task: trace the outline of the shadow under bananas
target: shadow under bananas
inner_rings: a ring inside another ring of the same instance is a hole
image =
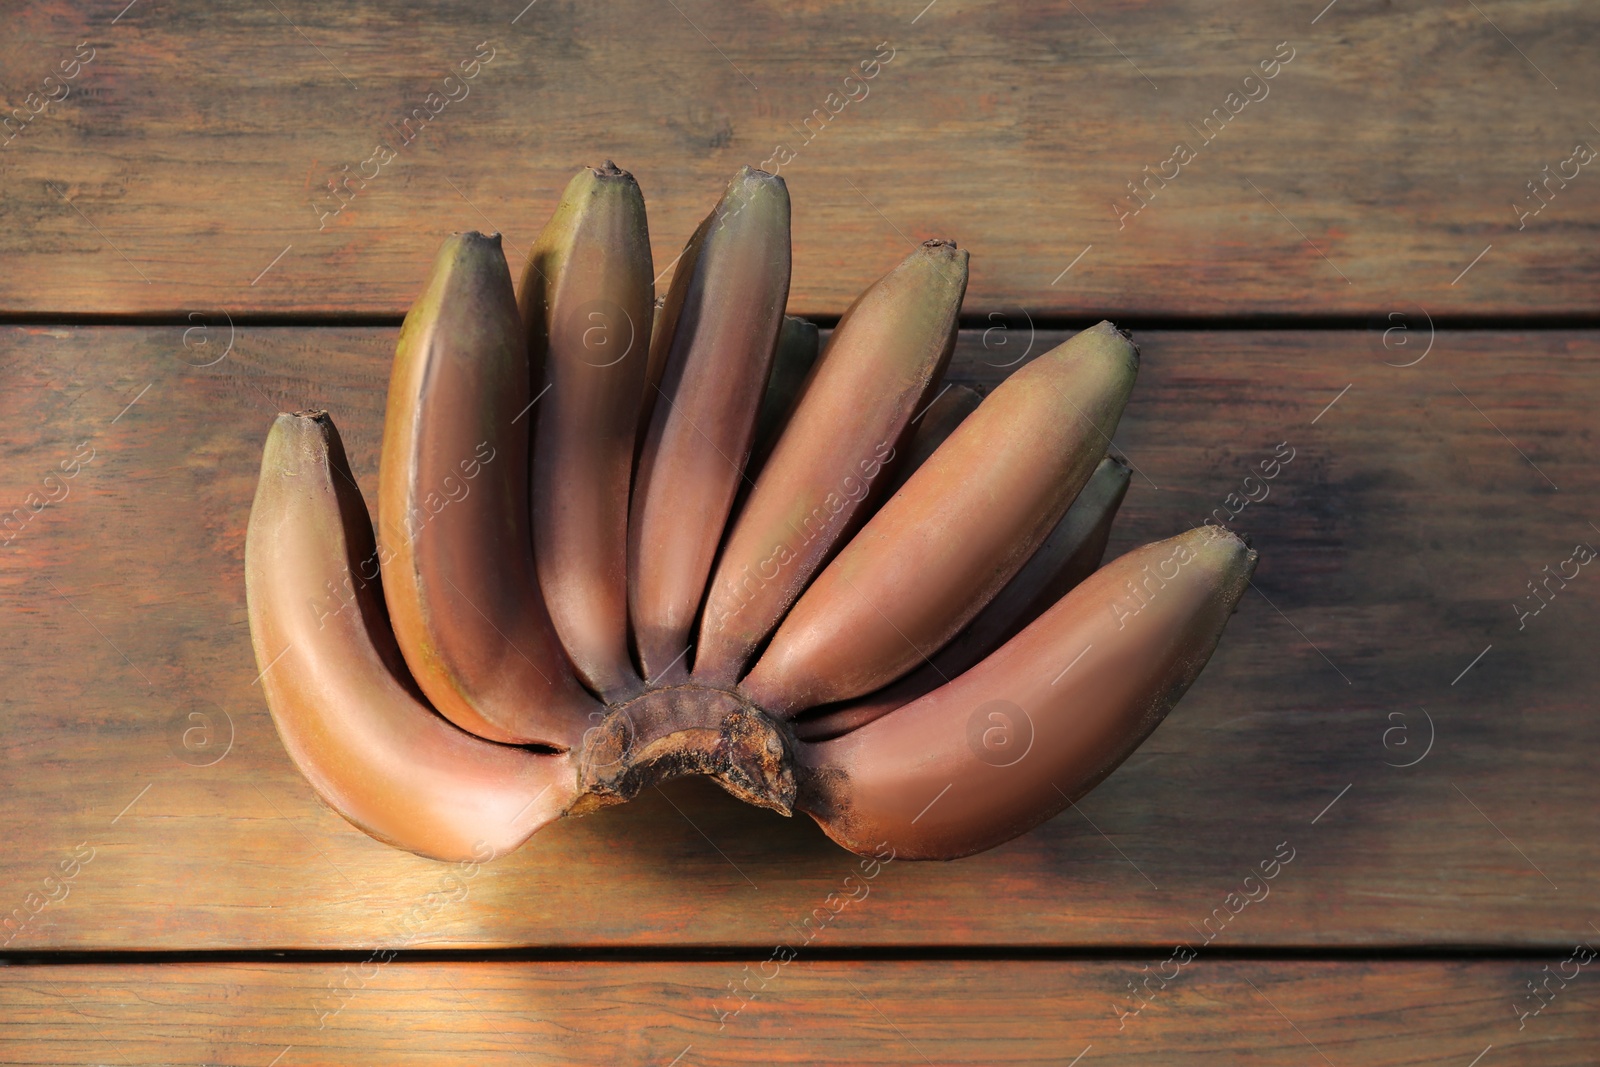
[[[833,876],[840,865],[840,850],[811,818],[798,814],[790,818],[740,802],[705,776],[682,777],[644,789],[622,810],[603,810],[582,818],[566,832],[593,834],[605,841],[607,854],[628,853],[630,867],[651,872],[651,878],[681,882],[686,889],[705,885],[705,869],[697,864],[684,864],[685,855],[715,851],[734,870],[734,877],[761,889],[775,880],[786,882]]]

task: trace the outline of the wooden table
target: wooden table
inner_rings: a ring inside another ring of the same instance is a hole
[[[1586,164],[1600,138],[1599,9],[1573,0],[1246,2],[1107,0],[1036,4],[512,0],[470,5],[47,0],[7,14],[0,77],[11,118],[0,158],[0,507],[20,509],[0,537],[0,915],[0,1062],[20,1063],[1084,1064],[1593,1064],[1600,1061],[1600,976],[1579,962],[1600,939],[1596,589],[1588,567],[1535,602],[1528,587],[1600,537],[1593,416],[1600,403],[1600,175]],[[827,321],[919,238],[952,235],[974,254],[954,379],[985,384],[1101,316],[1134,327],[1146,360],[1116,445],[1138,469],[1111,552],[1185,529],[1225,506],[1263,554],[1257,577],[1214,660],[1169,721],[1084,803],[1008,846],[952,864],[896,863],[790,963],[768,961],[853,865],[812,823],[746,808],[694,781],[543,832],[456,891],[445,867],[377,845],[320,804],[286,758],[254,680],[241,581],[243,533],[265,429],[276,410],[333,410],[369,501],[395,329],[444,233],[499,228],[519,260],[575,166],[608,157],[637,173],[650,203],[656,264],[666,267],[738,164],[779,164],[795,208],[793,311]],[[1237,510],[1243,475],[1280,448],[1293,451],[1266,498]],[[1242,877],[1274,854],[1291,855],[1265,898],[1233,911]],[[394,124],[473,69],[408,144]]]

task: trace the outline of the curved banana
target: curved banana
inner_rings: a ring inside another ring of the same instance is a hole
[[[644,201],[634,177],[608,161],[603,167],[582,170],[569,183],[553,216],[534,245],[525,269],[519,302],[529,350],[541,402],[534,408],[533,531],[538,577],[551,620],[582,681],[610,702],[628,697],[642,689],[627,644],[627,531],[629,491],[647,372],[653,304],[653,273]]]
[[[378,532],[384,589],[397,643],[427,700],[457,726],[493,740],[570,747],[579,741],[594,703],[577,682],[549,620],[534,567],[529,504],[529,444],[530,376],[526,345],[499,236],[466,233],[450,236],[439,253],[425,291],[407,314],[397,346],[386,407],[379,483]]]
[[[1065,512],[1104,454],[1136,377],[1138,352],[1125,335],[1103,322],[1026,365],[999,385],[845,546],[794,605],[740,688],[748,698],[779,716],[869,693],[906,673],[961,630],[1024,564]]]
[[[437,860],[481,858],[484,845],[498,853],[514,849],[537,829],[561,816],[576,795],[576,772],[569,754],[542,754],[492,743],[462,732],[420,701],[388,630],[370,521],[332,421],[325,412],[278,415],[268,437],[244,549],[248,614],[260,680],[279,735],[298,768],[329,807],[375,838]]]
[[[833,332],[746,503],[735,520],[710,585],[695,651],[694,677],[710,685],[731,686],[746,667],[751,653],[771,632],[855,520],[874,501],[905,430],[947,365],[956,335],[957,316],[966,285],[968,253],[946,240],[926,241],[855,300]]]
[[[782,178],[744,167],[697,231],[676,268],[661,317],[661,344],[668,344],[660,392],[636,476],[629,525],[629,608],[640,665],[651,684],[683,678],[689,640],[722,531],[740,485],[753,438],[756,411],[767,382],[790,282],[790,201]]]
[[[1129,467],[1110,456],[1103,459],[1082,491],[1046,539],[1010,581],[961,632],[920,667],[885,688],[856,701],[796,720],[793,724],[797,739],[811,741],[828,740],[870,722],[932,691],[971,668],[1031,622],[1100,567],[1115,515],[1129,487]]]
[[[805,772],[799,802],[837,843],[863,855],[884,841],[904,858],[951,859],[1007,842],[1060,811],[1113,771],[1161,721],[1203,668],[1253,571],[1257,555],[1232,533],[1205,526],[1131,552],[1098,571],[982,663],[934,692],[833,741],[798,745],[797,757]]]

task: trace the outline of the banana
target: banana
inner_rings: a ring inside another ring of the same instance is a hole
[[[998,386],[845,546],[792,607],[740,688],[746,698],[780,716],[871,692],[906,673],[963,628],[1027,561],[1085,484],[1107,448],[1137,374],[1138,352],[1125,335],[1103,322],[1026,365]]]
[[[388,629],[370,520],[332,422],[325,412],[278,415],[267,440],[244,550],[248,615],[261,682],[275,725],[292,759],[322,799],[350,822],[377,839],[437,860],[481,859],[484,846],[497,854],[510,850],[565,811],[576,793],[576,773],[570,754],[545,754],[491,743],[459,730],[421,702]]]
[[[969,387],[951,384],[941,389],[914,422],[914,432],[904,454],[896,463],[888,485],[888,496],[896,492],[981,402],[981,396]]]
[[[789,199],[783,179],[745,166],[698,229],[676,268],[661,317],[661,343],[668,346],[658,398],[635,480],[629,524],[629,608],[640,665],[651,684],[682,680],[690,637],[718,544],[741,481],[753,438],[755,418],[779,334],[790,280]]]
[[[1203,669],[1253,571],[1257,555],[1232,533],[1205,526],[1131,552],[1098,571],[975,668],[928,695],[831,742],[797,745],[802,773],[799,802],[837,843],[862,855],[886,841],[898,857],[950,860],[1008,841],[1062,810],[1114,770],[1152,731]]]
[[[286,750],[324,802],[371,836],[431,858],[475,860],[512,849],[551,820],[598,811],[680,775],[708,776],[737,798],[788,815],[803,809],[839,844],[861,853],[889,844],[904,858],[955,858],[1007,841],[1054,814],[1106,776],[1151,732],[1205,666],[1257,559],[1233,533],[1205,526],[1099,566],[1130,472],[1107,452],[1138,372],[1138,349],[1104,322],[1018,369],[986,396],[945,381],[968,277],[968,254],[944,239],[924,242],[848,307],[819,353],[817,326],[784,314],[791,280],[790,199],[782,178],[744,166],[690,237],[657,301],[644,199],[634,178],[608,161],[571,179],[513,288],[498,235],[458,234],[446,241],[401,331],[389,384],[374,525],[326,412],[280,415],[268,437],[245,545],[247,609],[262,688]]]
[[[543,369],[533,448],[533,534],[539,581],[552,622],[582,681],[609,701],[627,698],[642,689],[627,646],[627,540],[628,498],[648,366],[653,305],[653,273],[644,201],[634,177],[607,161],[603,167],[583,170],[570,181],[553,216],[534,245],[524,273],[519,302],[533,367]]]
[[[783,428],[805,381],[817,359],[819,351],[819,331],[815,324],[799,317],[785,316],[765,391],[756,417],[756,435],[747,469],[754,475],[759,472]]]
[[[1022,629],[1099,567],[1109,538],[1111,526],[1129,484],[1129,467],[1110,456],[1102,460],[1082,491],[1046,539],[1010,581],[959,634],[912,673],[867,697],[793,722],[796,738],[811,741],[827,740],[857,728],[927,694],[968,670]]]
[[[464,232],[446,239],[424,291],[405,318],[391,374],[381,454],[378,535],[384,590],[395,635],[409,669],[431,704],[456,725],[491,740],[570,747],[579,740],[593,703],[574,677],[544,607],[533,559],[529,499],[530,372],[522,329],[499,236]]]
[[[767,637],[859,515],[876,502],[886,466],[893,461],[905,427],[925,402],[931,384],[943,373],[954,344],[959,307],[966,286],[968,253],[945,240],[926,241],[863,293],[841,318],[734,524],[711,581],[696,645],[694,676],[705,684],[731,686],[746,666],[751,652]]]
[[[1130,478],[1129,466],[1110,456],[1102,459],[1082,491],[1028,561],[971,622],[932,658],[948,680],[970,668],[1021,630],[1100,567],[1115,515],[1125,496]]]

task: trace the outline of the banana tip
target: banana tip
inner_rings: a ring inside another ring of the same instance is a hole
[[[730,190],[735,184],[746,183],[757,185],[768,185],[774,188],[787,192],[786,180],[779,175],[745,164],[740,169],[730,184]]]
[[[954,239],[938,237],[925,240],[913,251],[912,256],[923,255],[931,258],[941,270],[953,271],[961,278],[964,289],[967,266],[970,256],[967,250],[959,248]]]
[[[1136,369],[1139,365],[1141,356],[1139,345],[1134,339],[1130,331],[1122,329],[1108,320],[1103,320],[1091,328],[1113,336],[1125,343],[1131,351],[1131,357],[1133,365]]]
[[[1224,527],[1208,523],[1195,528],[1191,535],[1210,550],[1220,550],[1229,561],[1227,566],[1242,577],[1241,586],[1251,578],[1259,558],[1259,552],[1253,548],[1248,534],[1242,535]]]
[[[483,234],[482,230],[451,230],[450,237],[445,237],[445,244],[440,250],[440,263],[450,256],[467,256],[481,250],[493,250],[492,254],[501,252],[501,236],[498,231],[493,234]]]
[[[323,409],[308,409],[289,412],[280,412],[275,419],[268,437],[279,439],[319,433],[325,438],[337,435],[330,413]]]

